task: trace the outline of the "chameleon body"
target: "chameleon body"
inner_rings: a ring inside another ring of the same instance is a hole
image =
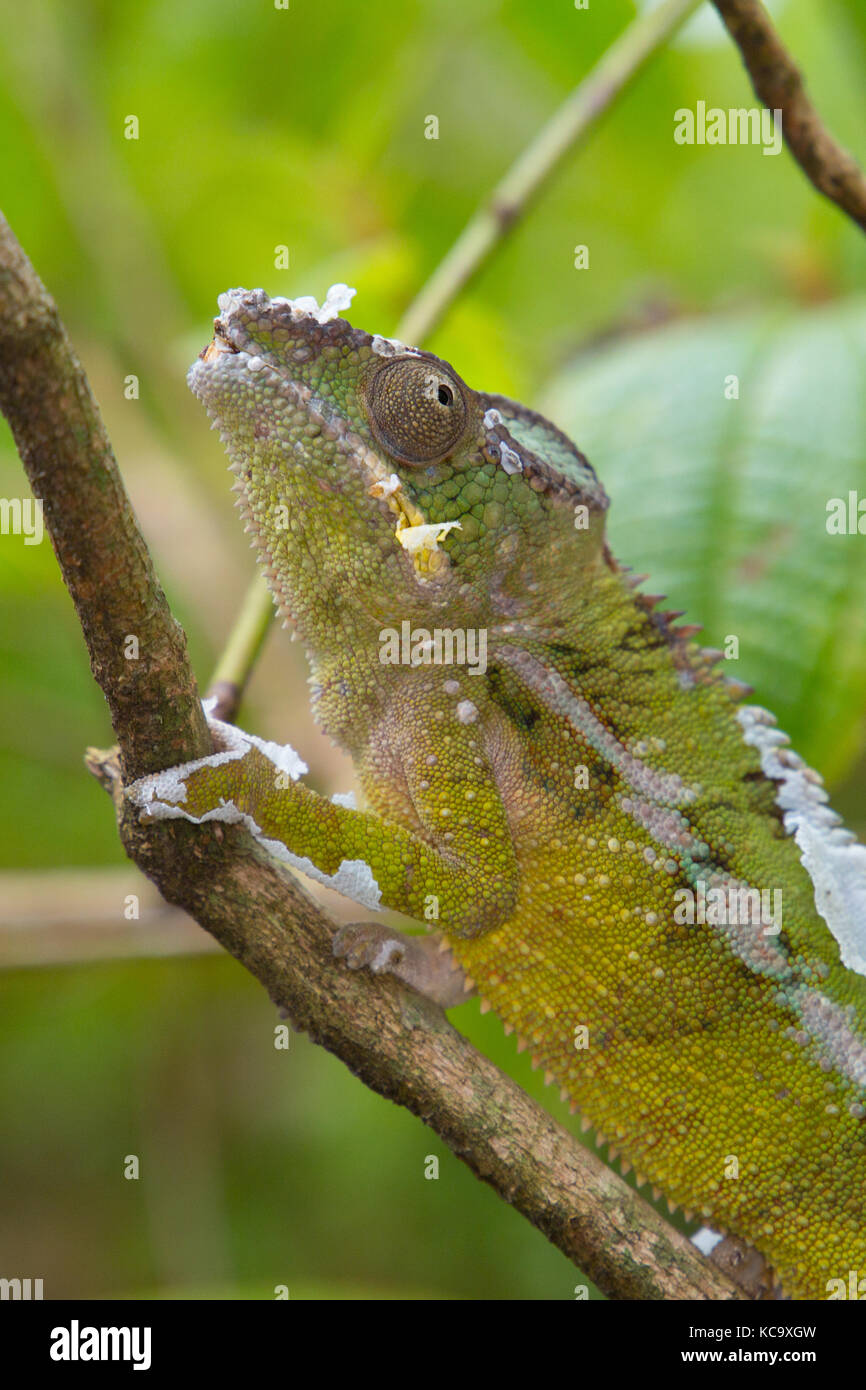
[[[221,297],[214,340],[190,371],[190,384],[222,432],[240,501],[278,608],[308,649],[316,718],[354,758],[367,808],[323,800],[303,785],[294,754],[235,731],[217,755],[135,784],[129,794],[150,815],[242,821],[276,853],[367,903],[397,909],[443,932],[465,975],[621,1158],[676,1202],[759,1249],[790,1296],[827,1297],[866,1270],[866,850],[838,825],[817,777],[790,751],[769,714],[746,704],[687,629],[676,628],[609,553],[603,531],[608,500],[589,462],[549,421],[512,401],[472,390],[435,356],[356,329],[338,315],[350,293],[335,286],[323,306],[237,290]],[[374,932],[373,967],[388,960],[388,931]]]

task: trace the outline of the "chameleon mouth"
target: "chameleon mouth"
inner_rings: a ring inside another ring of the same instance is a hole
[[[311,423],[336,442],[339,449],[354,460],[364,478],[369,496],[382,502],[393,517],[395,542],[410,558],[418,580],[424,582],[449,567],[448,553],[439,547],[451,530],[460,528],[461,522],[429,523],[387,461],[314,395],[309,385],[290,376],[286,364],[250,332],[250,325],[268,320],[286,337],[298,333],[293,355],[303,362],[313,353],[308,338],[326,343],[336,329],[370,345],[381,357],[408,351],[401,344],[354,331],[338,314],[349,304],[354,291],[343,285],[332,286],[321,306],[312,298],[294,300],[270,299],[261,291],[231,290],[219,296],[220,315],[214,319],[214,335],[188,373],[188,385],[205,405],[215,425],[222,430],[218,380],[227,381],[239,371],[265,375],[294,411],[302,411]]]
[[[214,329],[214,336],[210,343],[199,353],[199,360],[205,363],[209,363],[226,354],[238,354],[241,350],[227,338],[220,320],[215,320]]]

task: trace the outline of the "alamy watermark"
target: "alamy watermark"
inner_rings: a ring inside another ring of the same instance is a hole
[[[778,935],[782,925],[782,889],[759,889],[745,885],[732,885],[708,887],[705,881],[698,879],[695,888],[679,888],[675,893],[674,921],[681,925],[707,925],[711,926],[748,925],[762,926],[765,935]]]
[[[438,628],[431,630],[424,628],[413,628],[409,620],[403,620],[399,631],[395,628],[385,628],[380,633],[379,663],[387,665],[406,665],[414,667],[425,665],[449,665],[466,666],[469,675],[483,675],[487,668],[487,629]]]
[[[0,1301],[23,1301],[40,1300],[44,1298],[42,1278],[10,1278],[0,1277]]]
[[[766,108],[708,108],[704,101],[698,100],[695,110],[679,107],[674,113],[674,142],[683,145],[761,144],[763,155],[778,155],[782,146],[782,111],[778,108],[772,111]]]
[[[847,1279],[839,1278],[830,1278],[825,1285],[828,1301],[839,1300],[852,1300],[861,1301],[866,1300],[866,1276],[861,1275],[860,1270],[848,1270]]]
[[[43,507],[42,500],[29,497],[22,498],[0,498],[0,535],[24,535],[24,545],[37,545],[41,543],[44,531],[43,522]]]
[[[856,490],[849,490],[846,497],[831,497],[826,504],[826,530],[829,535],[866,535],[866,497],[861,498]]]
[[[148,1327],[82,1325],[74,1318],[68,1327],[61,1325],[54,1327],[51,1332],[50,1358],[55,1361],[131,1361],[133,1370],[148,1370],[151,1365],[152,1328]]]

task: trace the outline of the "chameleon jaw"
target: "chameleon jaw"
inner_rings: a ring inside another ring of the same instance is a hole
[[[389,474],[375,454],[374,461],[381,473],[368,488],[368,495],[383,500],[398,519],[394,537],[411,558],[418,578],[423,582],[446,569],[449,564],[448,554],[439,548],[439,543],[451,529],[461,529],[460,521],[428,523],[420,510],[407,495],[397,474]]]
[[[309,421],[331,437],[361,475],[359,482],[366,478],[368,496],[383,501],[396,520],[394,539],[411,558],[417,580],[424,583],[448,569],[448,553],[440,549],[440,542],[449,531],[460,527],[460,521],[430,523],[408,495],[399,477],[358,433],[324,411],[308,385],[292,378],[262,357],[254,357],[218,332],[190,369],[188,380],[192,391],[203,400],[223,441],[230,450],[231,441],[219,413],[211,408],[206,383],[211,371],[223,369],[266,374],[290,408],[301,409]],[[279,579],[258,522],[246,504],[241,478],[232,490],[239,493],[237,504],[254,536],[253,543],[275,595],[277,608],[285,624],[292,625],[287,597],[280,592]],[[233,461],[231,468],[237,475],[240,471]]]
[[[297,299],[268,298],[262,290],[230,290],[219,296],[220,317],[214,321],[214,337],[191,368],[187,379],[193,392],[201,398],[210,411],[205,384],[209,371],[218,371],[225,358],[236,357],[239,372],[265,373],[290,406],[302,408],[308,419],[334,440],[368,482],[368,496],[384,501],[396,520],[394,538],[411,558],[416,576],[423,583],[449,566],[449,555],[439,545],[450,530],[460,527],[460,521],[431,524],[407,494],[400,479],[370,443],[337,416],[332,417],[305,382],[298,380],[250,343],[247,315],[254,317],[257,311],[278,309],[292,326],[306,321],[326,335],[343,310],[348,308],[355,291],[343,284],[331,286],[321,307],[311,296]],[[356,332],[354,336],[367,342],[377,356],[410,355],[417,351],[395,341]],[[230,444],[217,417],[213,416],[225,443]]]

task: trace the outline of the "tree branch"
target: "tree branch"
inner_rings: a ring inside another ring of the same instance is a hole
[[[258,979],[299,1028],[341,1058],[368,1086],[417,1114],[472,1170],[529,1219],[604,1291],[616,1298],[732,1299],[743,1295],[631,1189],[456,1032],[440,1010],[392,981],[349,971],[334,960],[330,925],[287,871],[269,858],[238,827],[141,823],[122,802],[120,766],[112,755],[92,755],[91,767],[114,793],[124,848],[170,902],[183,907]],[[0,406],[9,419],[34,490],[45,499],[45,518],[84,632],[95,676],[108,700],[127,778],[207,752],[208,739],[187,658],[185,640],[167,607],[140,535],[95,403],[52,301],[0,215]],[[138,662],[126,662],[120,653],[130,631],[142,637]]]
[[[45,522],[66,584],[83,627],[94,677],[104,692],[121,746],[124,774],[130,780],[179,761],[183,749],[197,757],[210,751],[210,740],[195,681],[187,661],[185,636],[171,615],[134,516],[94,398],[51,299],[0,212],[0,407],[9,422],[35,497],[42,500]]]
[[[781,110],[782,135],[791,153],[816,188],[866,231],[866,177],[855,159],[837,143],[826,129],[806,93],[802,75],[776,32],[760,0],[714,0],[717,10],[740,51],[757,96],[771,110]]]

